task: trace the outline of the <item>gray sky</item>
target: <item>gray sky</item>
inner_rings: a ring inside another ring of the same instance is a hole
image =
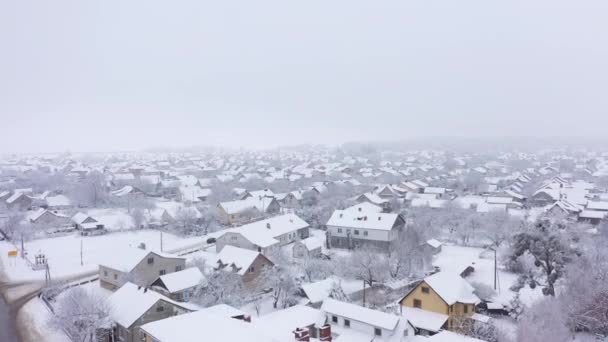
[[[254,147],[306,143],[339,143],[350,140],[390,140],[430,136],[604,136],[608,123],[608,0],[511,0],[507,1],[463,0],[374,1],[344,0],[271,1],[139,0],[56,0],[50,1],[0,0],[0,152],[77,151],[101,151],[148,147],[217,144]]]

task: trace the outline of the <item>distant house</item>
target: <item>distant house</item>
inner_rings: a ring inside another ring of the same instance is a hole
[[[336,210],[332,215],[326,224],[331,247],[342,248],[353,248],[363,246],[372,246],[384,250],[388,249],[391,243],[397,239],[405,224],[405,220],[399,214],[367,212],[348,210]]]
[[[431,254],[437,254],[442,251],[442,246],[443,244],[439,241],[435,239],[430,239],[425,242],[425,244],[424,248],[426,248],[430,253]]]
[[[6,206],[9,210],[16,210],[23,211],[28,210],[31,208],[33,200],[31,197],[21,192],[15,192],[14,194],[7,198],[5,202]]]
[[[217,238],[216,245],[216,251],[219,252],[227,245],[248,249],[266,254],[279,247],[293,242],[299,240],[308,238],[309,234],[309,224],[294,214],[286,214],[251,223],[238,227],[224,230],[222,235]]]
[[[308,237],[308,238],[301,240],[296,241],[292,249],[293,256],[294,258],[317,257],[321,256],[322,252],[323,241],[319,238],[315,237]]]
[[[145,287],[138,286],[132,283],[127,282],[108,298],[108,303],[112,308],[110,317],[116,326],[114,340],[128,342],[137,342],[142,341],[143,336],[139,330],[142,325],[178,315],[188,313],[195,310],[186,304],[179,303]]]
[[[578,221],[580,222],[584,222],[589,223],[595,225],[599,224],[600,222],[608,216],[608,212],[604,211],[588,210],[582,210],[578,215]]]
[[[361,195],[356,197],[355,196],[355,200],[360,203],[367,202],[379,206],[383,208],[383,210],[387,212],[391,210],[391,206],[389,200],[381,198],[381,197],[374,193],[365,193]]]
[[[295,208],[299,207],[303,197],[303,192],[299,191],[293,191],[291,192],[279,194],[275,194],[275,197],[282,207],[287,208]]]
[[[70,217],[59,213],[55,211],[48,210],[43,208],[40,208],[31,215],[30,214],[29,221],[34,224],[49,226],[53,228],[58,228],[68,226],[70,225]]]
[[[183,270],[167,274],[161,276],[150,285],[152,288],[174,300],[181,302],[188,302],[199,288],[205,286],[205,277],[199,269],[194,267]]]
[[[218,255],[216,270],[223,270],[235,272],[240,275],[245,283],[252,281],[260,275],[265,267],[272,267],[274,264],[266,257],[260,253],[245,249],[232,246],[225,246]]]
[[[471,316],[475,313],[476,305],[480,303],[480,299],[475,295],[473,287],[459,275],[443,271],[427,277],[405,295],[399,303],[404,306],[421,309],[437,313],[449,315],[447,329],[456,329],[460,319],[467,318]]]
[[[63,210],[68,209],[73,207],[71,201],[67,196],[63,195],[58,195],[54,196],[47,196],[45,199],[46,204],[46,208],[50,210]]]
[[[280,212],[280,205],[274,197],[261,197],[247,197],[246,199],[226,202],[220,202],[218,205],[218,214],[222,223],[233,225],[246,223],[262,217],[267,214],[272,214]]]
[[[76,229],[80,231],[82,235],[96,235],[105,233],[106,229],[104,225],[88,215],[81,212],[76,213],[71,219],[71,220],[74,225]]]
[[[100,285],[105,288],[111,290],[115,290],[124,284],[129,281],[141,286],[148,286],[160,276],[185,269],[185,258],[178,257],[165,253],[149,251],[138,248],[127,248],[108,255],[108,258],[99,264],[99,271]]]

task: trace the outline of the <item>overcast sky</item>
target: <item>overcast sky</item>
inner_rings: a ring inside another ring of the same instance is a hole
[[[156,146],[219,145],[261,147],[304,143],[338,143],[354,140],[394,140],[430,136],[604,136],[608,125],[608,1],[604,0],[462,0],[374,1],[344,0],[271,1],[139,0],[56,0],[50,1],[0,0],[0,152],[93,151],[125,150]]]

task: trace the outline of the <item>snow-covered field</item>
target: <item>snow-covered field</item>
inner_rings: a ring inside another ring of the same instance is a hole
[[[43,253],[48,260],[51,276],[55,278],[73,277],[94,272],[98,269],[98,264],[103,262],[107,256],[118,252],[124,248],[131,247],[135,248],[143,242],[147,249],[160,250],[161,242],[161,233],[153,230],[139,230],[95,236],[83,237],[76,234],[67,236],[35,240],[24,243],[29,259],[33,261],[36,254]],[[8,258],[8,252],[15,249],[13,245],[3,240],[0,244],[0,258],[6,277],[5,281],[15,282],[20,281],[45,280],[45,274],[44,270],[34,271],[20,258]],[[171,252],[200,245],[205,239],[199,237],[183,239],[171,234],[163,233],[162,238],[163,250]],[[82,265],[81,262],[81,244],[82,246]]]

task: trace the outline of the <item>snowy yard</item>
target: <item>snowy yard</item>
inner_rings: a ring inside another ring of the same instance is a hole
[[[160,250],[161,242],[161,233],[153,230],[140,230],[95,236],[82,237],[76,234],[68,236],[35,240],[25,243],[25,248],[31,261],[37,253],[44,253],[48,260],[51,276],[57,278],[72,277],[97,271],[99,263],[103,262],[107,256],[111,255],[124,248],[130,247],[135,248],[143,242],[147,249]],[[8,252],[15,249],[13,245],[3,240],[0,244],[0,258],[7,280],[12,282],[34,280],[44,280],[45,276],[44,270],[34,271],[20,258],[8,258]],[[183,239],[171,234],[163,233],[162,238],[163,250],[170,252],[193,247],[202,243],[204,239],[199,237]],[[81,244],[82,246],[82,265],[81,262]]]
[[[475,271],[465,278],[470,283],[481,283],[493,287],[494,285],[494,258],[493,253],[480,248],[449,245],[444,245],[441,252],[434,257],[433,265],[440,267],[441,270],[451,270],[460,272],[468,266],[473,266]],[[507,305],[516,293],[509,289],[512,285],[516,283],[518,276],[513,273],[505,271],[502,267],[499,261],[498,266],[498,275],[495,302],[500,304]],[[520,298],[527,306],[543,296],[540,287],[533,290],[527,287],[520,289]]]

